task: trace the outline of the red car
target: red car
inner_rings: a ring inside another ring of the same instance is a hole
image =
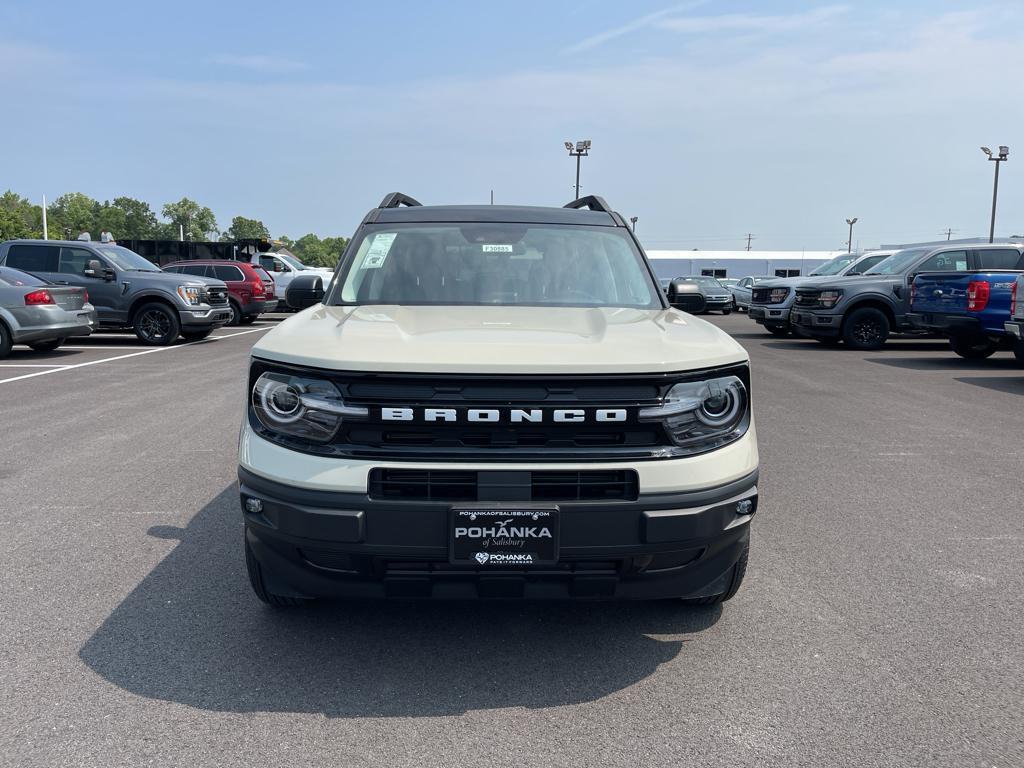
[[[172,262],[161,267],[164,271],[213,278],[223,281],[227,285],[229,292],[229,302],[233,315],[230,325],[240,325],[252,323],[260,314],[274,310],[277,304],[272,277],[261,267],[239,260],[193,260]]]

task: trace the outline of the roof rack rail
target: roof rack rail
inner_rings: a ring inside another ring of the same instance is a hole
[[[393,208],[397,208],[403,205],[408,207],[423,206],[420,202],[411,197],[399,192],[394,192],[386,195],[378,206],[378,208],[386,209]]]
[[[562,207],[572,209],[577,209],[586,208],[592,211],[598,211],[610,214],[614,212],[602,197],[594,195],[590,195],[575,200]]]

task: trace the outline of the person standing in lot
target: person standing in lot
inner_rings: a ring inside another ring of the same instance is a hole
[[[115,240],[110,232],[106,230],[102,230],[100,237],[101,243],[108,244],[116,244]]]
[[[91,242],[91,236],[88,231],[83,231],[78,235],[77,240],[82,241]]]

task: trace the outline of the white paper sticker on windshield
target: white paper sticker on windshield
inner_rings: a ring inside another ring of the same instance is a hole
[[[512,253],[514,249],[513,245],[507,244],[484,244],[481,246],[484,253]]]
[[[380,233],[375,236],[373,241],[364,257],[362,267],[364,269],[373,269],[380,268],[384,264],[388,254],[398,233]]]
[[[967,260],[957,260],[955,270],[958,271],[967,271]]]

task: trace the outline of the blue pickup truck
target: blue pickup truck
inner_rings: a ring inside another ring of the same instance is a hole
[[[1024,251],[1018,246],[967,252],[963,263],[956,263],[951,271],[918,273],[913,281],[908,321],[916,328],[947,336],[954,352],[963,358],[974,359],[986,358],[1000,349],[1016,349],[1015,339],[1006,332],[1005,323],[1010,320],[1017,276],[1024,272]]]

